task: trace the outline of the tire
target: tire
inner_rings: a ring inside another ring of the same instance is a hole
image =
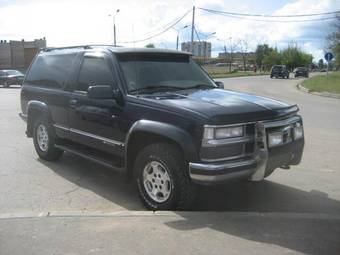
[[[270,76],[271,80],[273,77],[271,74]]]
[[[138,154],[135,162],[134,171],[140,197],[145,207],[151,210],[187,210],[191,208],[195,199],[196,187],[190,180],[188,168],[179,149],[175,146],[167,143],[157,143],[146,146]],[[158,192],[152,196],[152,191]]]
[[[34,129],[33,140],[35,149],[37,153],[40,158],[49,161],[53,161],[57,160],[63,155],[63,151],[54,147],[56,138],[54,130],[52,126],[49,122],[45,117],[39,117],[35,120],[34,125]]]

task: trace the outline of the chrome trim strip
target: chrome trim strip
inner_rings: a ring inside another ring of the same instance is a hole
[[[240,143],[251,142],[249,141],[254,141],[254,138],[249,136],[241,136],[243,137],[238,137],[222,139],[209,140],[205,140],[205,143],[201,145],[204,147],[212,147],[224,145],[228,145]]]
[[[94,139],[101,140],[104,144],[118,146],[124,147],[126,145],[122,142],[121,142],[114,140],[99,136],[86,132],[76,129],[71,128],[67,128],[59,125],[54,124],[53,126],[57,128],[62,129],[66,131],[68,131],[81,135],[89,137]]]
[[[256,161],[253,159],[248,159],[250,160],[246,160],[237,162],[230,162],[219,164],[210,164],[198,163],[194,163],[190,162],[189,165],[189,169],[193,168],[196,169],[204,170],[209,171],[217,171],[222,170],[228,168],[234,168],[249,165],[254,164]]]
[[[70,129],[56,124],[52,125],[56,128],[58,128],[66,131],[70,131]]]

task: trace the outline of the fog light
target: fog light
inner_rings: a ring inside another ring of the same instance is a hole
[[[295,140],[303,137],[303,126],[299,123],[298,122],[294,128],[294,138]]]
[[[278,132],[274,133],[269,133],[268,136],[268,146],[271,147],[277,146],[283,144],[283,134]]]

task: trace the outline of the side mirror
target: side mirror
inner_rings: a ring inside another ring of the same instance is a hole
[[[215,81],[215,84],[219,87],[217,88],[224,89],[224,83],[219,81]]]
[[[93,86],[90,86],[88,89],[88,96],[89,98],[98,99],[113,99],[114,97],[113,91],[111,87],[112,86],[104,85],[97,85]]]

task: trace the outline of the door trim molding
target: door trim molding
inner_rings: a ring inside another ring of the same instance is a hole
[[[103,143],[111,146],[116,146],[125,147],[125,143],[115,140],[110,139],[96,135],[83,131],[77,129],[71,128],[69,128],[55,124],[53,126],[56,128],[71,132],[88,137],[102,141]]]

